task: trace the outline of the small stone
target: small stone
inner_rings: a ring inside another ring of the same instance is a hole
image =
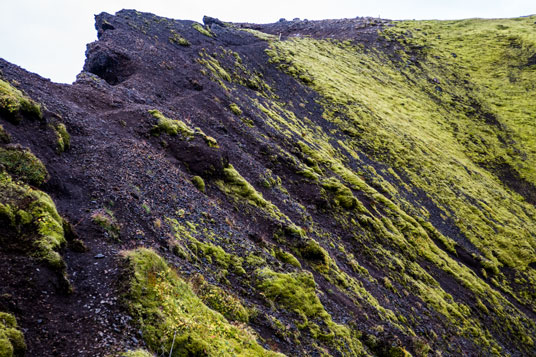
[[[93,257],[96,259],[101,259],[105,257],[102,253],[100,253],[96,255]]]

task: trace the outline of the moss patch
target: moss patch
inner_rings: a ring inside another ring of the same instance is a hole
[[[192,26],[193,28],[202,34],[209,37],[214,37],[214,34],[209,30],[200,24],[198,23],[194,23]]]
[[[172,119],[165,116],[158,110],[149,110],[149,113],[158,120],[157,125],[153,126],[151,131],[154,135],[158,135],[163,132],[169,134],[167,135],[175,136],[179,135],[185,139],[189,140],[196,136],[200,137],[206,142],[207,146],[217,148],[219,147],[217,142],[214,138],[207,135],[199,128],[192,129],[192,128],[182,121],[177,119]]]
[[[5,357],[21,357],[25,355],[26,350],[26,346],[23,333],[18,329],[17,323],[15,317],[8,313],[0,312],[0,356]]]
[[[190,281],[192,288],[195,293],[207,306],[223,315],[227,319],[231,321],[236,321],[246,323],[249,321],[250,316],[250,312],[243,306],[241,302],[236,296],[232,295],[221,288],[207,282],[202,275],[198,274]]]
[[[179,34],[175,31],[174,30],[170,30],[170,34],[169,41],[172,43],[177,44],[183,46],[190,46],[190,42],[185,38]]]
[[[259,281],[257,285],[267,298],[278,306],[298,314],[302,318],[302,323],[299,327],[308,329],[311,334],[320,341],[324,342],[335,348],[344,355],[359,355],[364,352],[361,343],[357,338],[358,334],[348,328],[348,327],[334,323],[322,304],[316,293],[316,284],[310,272],[290,273],[278,273],[268,268],[263,268],[256,271]]]
[[[22,183],[14,181],[7,173],[0,173],[0,216],[6,228],[9,227],[9,234],[4,235],[2,239],[5,246],[23,250],[38,258],[42,259],[54,268],[63,269],[65,265],[57,250],[66,243],[63,228],[63,221],[56,210],[55,204],[46,193],[32,188]]]
[[[0,147],[0,169],[2,168],[10,174],[10,175],[30,184],[37,186],[41,185],[48,177],[48,172],[43,164],[30,150],[17,147],[10,147],[4,148]]]
[[[22,118],[22,114],[25,114],[39,118],[42,118],[41,106],[22,93],[22,92],[14,87],[8,82],[0,79],[0,112],[7,116],[11,120],[18,123]]]
[[[133,350],[125,352],[121,354],[121,357],[154,357],[154,354],[151,353],[145,350],[139,349],[135,350]]]
[[[69,149],[70,148],[71,140],[70,134],[68,132],[66,127],[64,123],[59,123],[53,126],[57,139],[57,148],[58,152],[63,152]]]
[[[120,237],[120,226],[115,217],[113,212],[109,209],[99,209],[92,213],[91,217],[94,223],[98,225],[105,230],[106,234],[117,241]]]
[[[204,193],[205,191],[205,183],[203,179],[199,176],[196,176],[192,177],[192,182],[194,185],[199,191]]]
[[[169,135],[175,136],[180,134],[182,136],[186,138],[191,138],[194,134],[194,130],[192,129],[186,124],[183,121],[175,119],[171,119],[163,115],[160,111],[156,110],[149,110],[149,113],[158,120],[158,124],[152,128],[152,132],[155,133],[165,132]]]
[[[248,330],[231,324],[220,314],[207,307],[195,294],[189,285],[170,269],[166,262],[153,251],[145,248],[141,248],[124,254],[130,268],[129,289],[126,299],[129,310],[142,330],[146,343],[157,353],[169,353],[176,333],[176,338],[173,350],[173,356],[194,355],[216,355],[220,354],[229,355],[249,356],[264,355],[268,356],[280,354],[265,350],[256,342],[256,338]]]
[[[224,179],[215,182],[219,189],[227,194],[240,200],[243,200],[249,204],[260,208],[267,212],[271,216],[275,218],[282,218],[283,216],[279,209],[273,204],[263,198],[262,194],[257,191],[248,181],[244,179],[236,169],[230,164],[224,170]]]

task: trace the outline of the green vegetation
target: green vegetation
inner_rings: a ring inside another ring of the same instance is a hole
[[[238,53],[231,50],[220,47],[220,51],[209,54],[204,48],[199,54],[198,62],[206,67],[210,72],[215,80],[227,91],[230,91],[225,82],[238,84],[254,91],[262,95],[270,98],[275,97],[271,89],[263,79],[262,74],[257,71],[251,71],[244,65],[242,59]],[[233,105],[231,104],[230,108],[234,113]],[[203,73],[207,74],[205,70]],[[236,113],[236,115],[241,115]]]
[[[43,164],[30,150],[18,147],[0,147],[0,169],[4,170],[14,177],[32,185],[39,186],[45,182],[48,177],[48,172]]]
[[[139,349],[135,350],[133,350],[125,352],[121,354],[121,357],[154,357],[154,354],[151,353],[145,350]]]
[[[235,198],[243,200],[253,206],[260,208],[266,212],[271,216],[275,218],[282,218],[283,216],[279,209],[269,201],[265,200],[261,194],[246,180],[239,173],[230,163],[228,167],[224,168],[224,176],[223,180],[216,180],[215,183],[221,191]]]
[[[60,153],[65,151],[69,149],[70,147],[71,139],[66,127],[64,123],[59,123],[53,126],[57,139],[57,149]]]
[[[175,31],[172,29],[173,30],[170,30],[171,35],[170,35],[169,40],[172,44],[173,43],[183,46],[190,46],[190,42]]]
[[[357,206],[358,202],[354,196],[351,190],[334,177],[329,178],[329,179],[322,181],[322,187],[333,194],[335,203],[343,208],[348,210],[353,209]]]
[[[10,135],[1,124],[0,127],[0,142],[6,144],[7,144],[11,142],[11,137]]]
[[[204,193],[205,191],[205,183],[203,179],[199,176],[193,176],[191,180],[194,185],[199,191]]]
[[[189,222],[184,225],[180,224],[176,219],[168,218],[167,220],[171,225],[175,233],[175,237],[179,244],[185,242],[188,247],[189,251],[185,252],[183,246],[179,245],[175,245],[175,250],[188,258],[191,254],[200,259],[203,258],[210,264],[215,264],[224,269],[224,276],[227,272],[227,269],[231,269],[236,273],[240,275],[245,275],[245,271],[242,265],[243,258],[226,252],[222,247],[209,242],[202,242],[193,236],[197,233],[195,225]]]
[[[173,346],[173,356],[227,355],[248,356],[274,356],[279,355],[263,349],[257,342],[255,337],[248,329],[230,324],[221,314],[210,309],[196,296],[189,285],[170,269],[166,262],[153,251],[145,248],[124,252],[129,268],[129,289],[125,297],[127,305],[136,322],[142,330],[145,342],[157,354],[163,353],[167,355]]]
[[[227,319],[231,321],[236,321],[246,323],[249,321],[250,313],[242,304],[238,298],[228,293],[220,287],[211,284],[207,282],[202,275],[198,274],[190,281],[193,290],[198,297],[210,308],[220,313]]]
[[[264,268],[256,271],[259,280],[258,287],[270,301],[282,307],[299,315],[303,322],[298,327],[302,329],[307,328],[314,338],[327,342],[344,354],[353,355],[359,355],[363,353],[363,348],[358,338],[360,336],[351,331],[348,327],[334,323],[322,304],[316,294],[316,284],[310,272],[290,273],[277,273],[268,268]]]
[[[0,238],[4,247],[16,247],[46,262],[52,267],[63,271],[65,265],[60,255],[57,251],[65,242],[62,219],[57,212],[55,205],[51,198],[45,193],[20,182],[15,181],[6,173],[0,173],[0,217],[6,230]]]
[[[0,312],[0,356],[5,357],[21,357],[25,355],[26,350],[26,346],[23,333],[18,329],[17,323],[15,317],[8,313]]]
[[[240,116],[242,115],[242,111],[238,105],[234,103],[231,103],[229,106],[229,107],[234,114],[238,116]]]
[[[41,106],[22,93],[22,92],[14,87],[8,82],[0,79],[0,113],[6,115],[8,119],[16,123],[18,123],[22,118],[22,114],[24,114],[39,118],[42,118]]]
[[[194,136],[194,130],[190,128],[187,124],[180,120],[172,119],[165,117],[160,111],[156,110],[149,110],[149,113],[158,120],[158,124],[152,128],[152,132],[155,134],[159,134],[160,132],[164,132],[172,136],[180,135],[186,138],[190,138]]]
[[[218,148],[218,144],[216,140],[212,137],[208,136],[199,128],[193,129],[181,120],[166,118],[160,111],[156,110],[149,110],[149,113],[158,120],[157,125],[153,126],[151,131],[153,135],[158,135],[162,132],[166,133],[171,136],[176,136],[180,134],[183,138],[187,140],[191,139],[195,136],[200,136],[205,142],[207,146],[211,147]]]
[[[209,30],[200,24],[198,23],[194,23],[192,26],[193,28],[202,34],[209,37],[214,37],[214,34]]]
[[[275,251],[275,254],[276,258],[283,262],[291,265],[297,268],[301,268],[301,264],[300,263],[296,257],[290,253],[277,248]]]
[[[120,236],[120,230],[121,228],[115,217],[113,212],[109,209],[98,209],[93,212],[91,216],[93,222],[103,228],[106,233],[111,239],[119,240]]]

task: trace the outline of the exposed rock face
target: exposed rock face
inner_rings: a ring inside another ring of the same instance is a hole
[[[3,234],[0,256],[0,311],[11,320],[0,324],[0,348],[31,356],[104,356],[131,350],[128,355],[215,355],[379,355],[536,355],[536,169],[534,59],[534,17],[506,20],[471,20],[455,22],[398,22],[369,18],[318,21],[296,20],[265,24],[228,24],[206,16],[202,25],[124,9],[115,15],[103,13],[96,17],[97,41],[88,45],[84,68],[72,85],[58,85],[0,59],[0,220]]]

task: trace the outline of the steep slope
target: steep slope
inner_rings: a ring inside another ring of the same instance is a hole
[[[205,17],[205,26],[123,9],[115,15],[101,14],[95,17],[99,40],[88,45],[86,66],[72,86],[52,83],[1,60],[1,200],[0,309],[25,335],[27,355],[196,355],[371,355],[386,356],[531,355],[536,353],[536,195],[534,101],[536,66],[535,17],[501,20],[396,22],[366,18],[318,21],[282,21],[269,25],[229,24]],[[6,337],[6,349],[22,355],[22,347]]]

